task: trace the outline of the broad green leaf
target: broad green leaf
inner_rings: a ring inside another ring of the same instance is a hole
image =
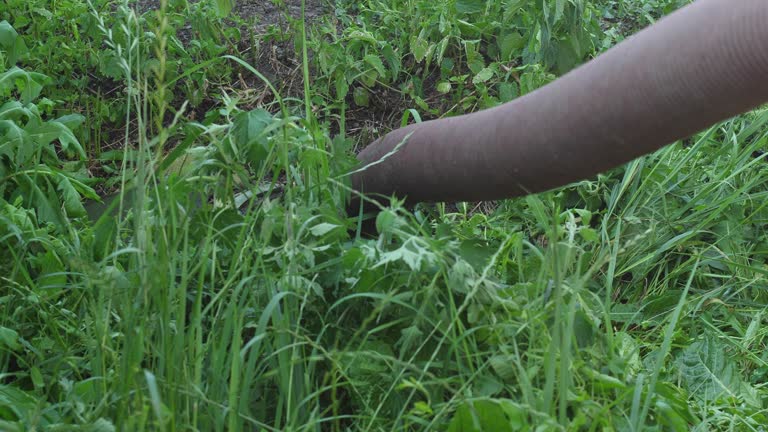
[[[594,342],[595,326],[587,314],[582,308],[575,313],[573,325],[573,331],[579,347],[582,348],[589,346]]]
[[[66,273],[64,274],[65,268],[53,251],[49,250],[45,254],[40,254],[36,257],[35,262],[40,272],[37,282],[40,287],[45,288],[61,288],[65,286],[67,281]]]
[[[559,72],[563,75],[578,65],[581,60],[578,53],[574,49],[574,45],[567,41],[557,43],[557,64]]]
[[[85,160],[86,156],[84,150],[72,131],[68,127],[61,123],[54,121],[50,121],[26,128],[28,134],[30,139],[40,146],[47,146],[57,139],[62,150],[69,155],[76,154]]]
[[[71,130],[76,130],[85,120],[85,116],[78,114],[67,114],[56,119],[55,121],[62,124]]]
[[[18,419],[26,422],[33,421],[29,416],[36,412],[36,408],[38,405],[38,400],[30,394],[12,386],[0,384],[0,420],[14,420]]]
[[[53,19],[54,17],[54,13],[44,8],[38,7],[32,9],[34,12],[48,20]]]
[[[281,292],[293,292],[298,293],[301,295],[311,292],[320,297],[323,297],[323,289],[318,283],[302,276],[294,275],[284,275],[278,282],[278,287]]]
[[[45,386],[45,381],[43,377],[42,373],[38,367],[33,366],[30,370],[30,377],[32,381],[35,388],[40,389]]]
[[[457,293],[468,293],[473,285],[475,284],[477,278],[477,274],[470,264],[466,260],[459,259],[454,264],[448,273],[448,288]]]
[[[414,238],[410,238],[399,248],[395,250],[381,254],[381,260],[373,267],[376,268],[391,263],[401,261],[407,265],[413,271],[420,271],[424,265],[434,262],[436,258],[432,252],[417,244]]]
[[[339,225],[328,223],[321,223],[310,228],[310,232],[315,236],[322,236],[334,230],[335,229],[340,227]]]
[[[125,60],[120,57],[115,53],[111,51],[103,51],[98,56],[100,72],[109,78],[120,79],[127,73]],[[148,61],[145,66],[151,65],[153,63]]]
[[[442,65],[444,58],[445,53],[449,45],[450,40],[450,36],[446,36],[438,43],[436,48],[435,55],[435,60],[437,63]]]
[[[28,50],[24,41],[18,34],[8,21],[4,20],[0,22],[0,49],[6,52],[8,62],[8,66],[13,66],[20,60],[25,58],[28,54]]]
[[[484,11],[486,6],[486,0],[456,0],[455,5],[456,10],[458,13],[467,14],[476,13]]]
[[[17,206],[8,203],[4,200],[0,198],[0,213],[4,216],[0,220],[0,234],[5,235],[7,234],[20,235],[25,232],[30,232],[34,231],[33,212],[25,208],[21,208],[21,203]]]
[[[682,353],[677,359],[676,364],[683,382],[690,393],[701,399],[713,402],[723,397],[737,397],[741,394],[742,378],[736,365],[727,353],[727,347],[720,343],[714,336],[707,335],[701,339],[694,342],[684,349]]]
[[[36,148],[31,145],[30,139],[26,131],[20,127],[15,122],[8,120],[0,120],[0,155],[7,155],[17,168],[30,162],[35,152]]]
[[[502,103],[508,102],[518,97],[519,91],[516,83],[503,82],[498,85],[499,98]]]
[[[487,67],[480,70],[477,74],[473,79],[473,84],[478,84],[486,82],[494,76],[495,72],[491,67]]]
[[[234,151],[237,153],[232,157],[247,156],[248,162],[256,165],[261,164],[268,156],[270,147],[267,137],[269,127],[273,122],[273,118],[270,113],[262,109],[257,109],[252,111],[242,112],[236,115],[233,124],[231,133],[234,143]]]
[[[241,148],[245,148],[249,146],[255,141],[263,137],[266,128],[273,120],[272,114],[260,108],[255,110],[238,113],[233,122],[232,131],[232,135],[235,139],[235,144]]]
[[[0,106],[0,120],[13,120],[18,121],[23,115],[28,117],[33,115],[31,111],[25,107],[18,101],[12,100]]]
[[[485,432],[489,431],[500,432],[511,432],[518,431],[528,425],[527,414],[523,408],[508,400],[500,399],[481,399],[465,402],[457,409],[448,427],[447,432]]]
[[[16,88],[22,96],[22,103],[26,105],[32,102],[40,93],[43,87],[49,80],[45,75],[38,73],[28,72],[15,66],[5,72],[0,73],[0,94],[9,92]]]
[[[349,85],[345,76],[343,72],[339,71],[336,75],[335,84],[336,96],[339,100],[343,100],[348,95],[349,89]]]
[[[116,428],[113,423],[109,420],[104,418],[99,418],[91,424],[88,430],[90,432],[115,432]]]
[[[441,81],[443,82],[438,83],[437,88],[436,86],[438,92],[445,94],[450,92],[452,87],[450,82],[445,81]]]
[[[348,33],[347,38],[351,40],[356,40],[369,43],[374,45],[378,43],[378,41],[370,32],[360,29],[356,29]]]
[[[14,330],[6,327],[0,326],[0,347],[4,348],[4,349],[13,351],[21,349],[21,346],[18,333]]]
[[[35,209],[38,221],[45,223],[50,222],[62,228],[67,226],[66,218],[62,213],[58,198],[52,189],[52,185],[50,181],[51,169],[44,165],[37,165],[36,172],[33,177],[28,174],[22,174],[17,176],[18,185],[17,192],[24,200],[25,204]]]
[[[362,73],[359,77],[359,79],[365,86],[370,87],[374,87],[379,77],[379,75],[377,71],[373,69],[368,69]]]
[[[401,65],[401,61],[399,56],[395,52],[390,44],[386,44],[381,51],[382,55],[387,62],[389,66],[391,74],[390,78],[393,80],[397,78],[400,72]]]
[[[420,36],[416,37],[411,37],[410,48],[412,53],[416,61],[419,62],[423,61],[426,57],[429,49],[429,43],[424,39]]]
[[[213,0],[214,9],[218,17],[223,18],[228,16],[231,12],[234,6],[234,0]]]
[[[398,216],[392,211],[388,210],[383,211],[379,212],[376,218],[376,227],[378,232],[383,233],[387,233],[391,231],[400,221]]]
[[[680,417],[690,424],[695,424],[699,423],[693,414],[690,408],[690,396],[684,390],[670,382],[658,382],[655,387],[656,401],[656,406],[666,418],[662,422],[669,425],[679,424],[679,422],[670,417]]]
[[[386,76],[386,70],[380,58],[375,55],[369,54],[364,57],[364,61],[375,69],[379,76],[383,77]]]
[[[369,107],[369,92],[365,88],[361,87],[355,87],[353,94],[354,101],[356,105],[364,107]]]
[[[555,13],[553,21],[555,23],[559,22],[562,18],[563,17],[566,0],[556,0],[555,9]]]
[[[58,177],[58,183],[57,188],[61,195],[64,207],[65,210],[68,216],[75,218],[85,216],[86,212],[84,207],[81,201],[81,197],[68,178],[64,175],[60,174]]]
[[[26,79],[20,87],[22,102],[26,104],[32,103],[40,94],[44,85],[50,81],[46,75],[34,72],[28,72],[26,78]]]
[[[526,43],[526,41],[520,33],[516,32],[512,32],[507,34],[499,39],[499,48],[502,61],[508,61],[512,59],[514,55],[523,49]]]
[[[585,240],[589,242],[597,242],[599,238],[598,234],[594,229],[585,227],[579,230],[579,233],[581,237]]]

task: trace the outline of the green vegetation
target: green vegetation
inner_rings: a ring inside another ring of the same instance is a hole
[[[0,431],[82,431],[340,431],[352,430],[543,431],[764,430],[768,420],[768,352],[766,342],[768,180],[765,161],[768,111],[759,111],[731,120],[597,178],[547,193],[496,204],[452,203],[406,209],[396,200],[376,216],[377,235],[364,236],[361,221],[344,213],[355,148],[401,122],[472,111],[514,99],[546,83],[685,2],[672,0],[454,0],[293,1],[289,0],[163,0],[158,2],[5,0],[0,13]],[[123,191],[95,221],[87,217],[83,203],[115,190]],[[263,22],[249,11],[270,6],[286,12],[273,22]],[[298,9],[315,14],[312,21],[287,13]]]

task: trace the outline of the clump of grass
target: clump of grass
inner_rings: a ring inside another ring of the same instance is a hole
[[[504,202],[490,212],[474,212],[470,206],[405,209],[396,201],[376,215],[376,236],[362,239],[356,220],[344,214],[348,197],[345,179],[354,166],[351,139],[333,138],[311,107],[317,102],[307,49],[314,41],[300,32],[305,99],[283,98],[258,70],[236,56],[221,57],[216,64],[236,64],[272,91],[274,104],[245,107],[235,93],[222,93],[220,106],[203,120],[183,121],[184,105],[174,106],[169,76],[167,4],[164,0],[151,29],[123,2],[119,38],[100,25],[123,73],[125,126],[118,210],[95,221],[71,217],[65,230],[44,222],[23,204],[0,199],[1,262],[0,304],[0,429],[7,430],[379,430],[758,430],[765,422],[764,288],[766,167],[759,151],[768,139],[765,111],[733,119],[694,137],[689,146],[675,145],[589,181],[541,195]],[[152,69],[142,67],[146,55],[158,61]]]

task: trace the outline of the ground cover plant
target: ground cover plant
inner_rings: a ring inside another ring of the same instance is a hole
[[[766,145],[768,111],[758,109],[595,178],[554,191],[497,203],[447,203],[406,209],[395,199],[368,223],[345,213],[355,152],[379,134],[405,123],[488,108],[530,92],[683,4],[672,0],[460,0],[441,2],[418,0],[4,1],[0,11],[0,430],[423,431],[764,430],[768,420],[766,332]]]

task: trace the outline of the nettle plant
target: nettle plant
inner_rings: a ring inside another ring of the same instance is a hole
[[[327,92],[341,101],[351,92],[357,105],[368,106],[368,91],[377,86],[397,86],[423,109],[428,110],[424,95],[431,91],[446,94],[452,93],[462,110],[490,106],[513,99],[542,85],[579,64],[594,52],[601,32],[595,6],[588,0],[528,2],[520,0],[459,0],[444,2],[406,2],[402,0],[369,0],[355,5],[342,1],[343,7],[337,8],[337,19],[342,25],[332,22],[320,28],[314,40],[321,75],[320,84],[325,83]]]
[[[38,223],[53,223],[63,228],[67,226],[68,219],[86,215],[81,202],[81,196],[96,198],[95,191],[84,182],[86,176],[84,170],[85,151],[72,131],[83,122],[84,116],[73,114],[50,119],[55,103],[47,98],[39,98],[44,86],[50,82],[47,76],[17,67],[16,62],[27,56],[28,50],[23,40],[6,20],[0,23],[0,52],[3,56],[0,66],[0,98],[7,101],[0,106],[0,201],[34,210]]]

